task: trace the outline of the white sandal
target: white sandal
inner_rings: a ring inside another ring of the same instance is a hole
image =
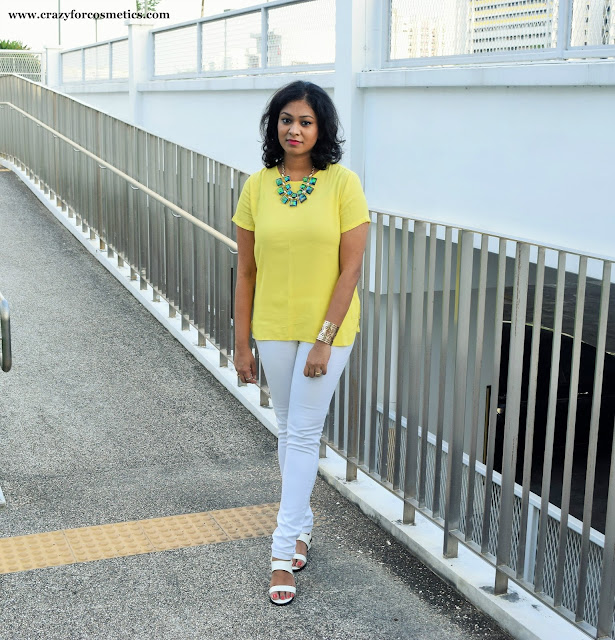
[[[307,563],[307,558],[304,554],[295,553],[292,560],[298,560],[304,563],[299,567],[293,565],[293,571],[296,572],[300,571],[306,567]],[[299,541],[304,542],[307,546],[308,551],[310,550],[312,541],[312,533],[301,533],[297,539]]]
[[[275,585],[270,587],[269,592],[269,596],[272,603],[278,605],[287,605],[293,601],[296,593],[296,587],[288,585]],[[286,571],[292,574],[293,572],[291,560],[271,560],[271,571],[281,570]],[[282,592],[289,592],[293,594],[290,598],[283,599],[279,598],[275,599],[271,597],[273,593],[280,593]]]

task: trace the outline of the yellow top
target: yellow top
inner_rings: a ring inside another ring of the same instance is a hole
[[[252,322],[252,334],[256,340],[293,340],[314,343],[324,321],[339,274],[339,251],[341,234],[371,220],[358,175],[340,164],[333,164],[313,175],[317,180],[313,191],[304,202],[292,207],[281,202],[276,181],[280,176],[277,168],[263,169],[251,175],[243,188],[233,220],[238,226],[255,233],[254,255],[257,269]],[[359,328],[360,304],[356,288],[349,309],[334,341],[333,346],[350,346]],[[292,181],[292,188],[296,193],[301,183]]]

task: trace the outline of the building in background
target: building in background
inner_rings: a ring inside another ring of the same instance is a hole
[[[469,7],[469,40],[467,53],[482,53],[550,48],[555,47],[557,11],[556,3],[552,0],[470,0]]]

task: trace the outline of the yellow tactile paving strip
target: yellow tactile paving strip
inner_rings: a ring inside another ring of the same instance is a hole
[[[239,508],[157,518],[34,534],[0,539],[0,574],[11,573],[41,568],[189,547],[271,535],[275,527],[278,504],[273,503]]]

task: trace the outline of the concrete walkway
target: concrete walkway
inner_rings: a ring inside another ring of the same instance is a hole
[[[275,438],[233,397],[55,220],[15,174],[3,170],[0,174],[0,289],[11,305],[14,364],[11,373],[0,375],[0,483],[8,504],[0,513],[1,538],[272,503],[280,498]],[[312,498],[317,523],[309,567],[298,576],[297,602],[282,609],[269,604],[267,596],[270,538],[262,536],[16,572],[0,574],[0,640],[231,638],[235,639],[476,639],[503,640],[510,637],[421,564],[411,554],[319,479]]]

